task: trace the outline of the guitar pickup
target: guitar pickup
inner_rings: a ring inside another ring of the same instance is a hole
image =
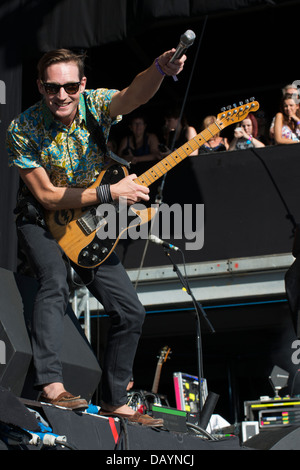
[[[77,223],[81,229],[85,234],[85,235],[89,235],[107,223],[105,217],[96,214],[96,209],[92,208],[81,217],[77,220]]]

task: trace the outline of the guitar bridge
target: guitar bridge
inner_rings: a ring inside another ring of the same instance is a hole
[[[101,215],[97,215],[96,210],[97,209],[93,207],[81,217],[77,220],[77,223],[84,233],[85,235],[89,235],[102,226],[106,224],[106,218]]]

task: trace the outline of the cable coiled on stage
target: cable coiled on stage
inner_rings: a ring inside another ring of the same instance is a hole
[[[192,433],[198,435],[204,436],[205,438],[215,441],[219,439],[217,439],[208,432],[202,428],[198,426],[188,422],[185,424],[187,425],[188,431],[192,430]]]

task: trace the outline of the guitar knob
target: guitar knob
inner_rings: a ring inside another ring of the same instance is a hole
[[[91,261],[96,263],[98,260],[99,259],[97,255],[94,254],[91,259]]]
[[[103,247],[101,250],[102,255],[103,254],[107,254],[108,252],[108,248],[107,247]]]
[[[82,252],[82,257],[85,258],[89,255],[89,252],[86,250]]]
[[[92,246],[92,249],[95,251],[99,249],[99,245],[96,243],[95,242]]]

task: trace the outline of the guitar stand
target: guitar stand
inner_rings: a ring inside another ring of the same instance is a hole
[[[198,422],[200,425],[202,406],[202,400],[201,379],[203,376],[202,351],[201,331],[200,318],[201,313],[206,322],[212,334],[215,331],[211,323],[207,317],[205,312],[202,306],[195,298],[189,286],[187,281],[181,273],[179,268],[172,258],[170,254],[170,249],[164,247],[165,254],[169,259],[173,265],[173,269],[176,273],[183,287],[187,293],[192,298],[193,304],[195,308],[195,313],[197,325],[197,358],[199,385],[199,401]]]

